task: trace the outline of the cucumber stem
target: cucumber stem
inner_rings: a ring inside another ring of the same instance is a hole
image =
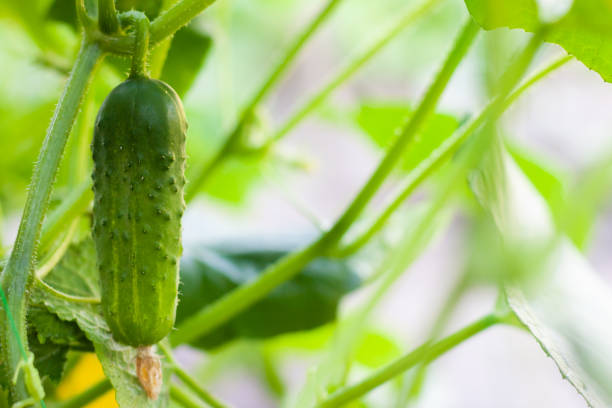
[[[135,32],[135,41],[132,56],[132,61],[129,78],[148,77],[146,68],[147,62],[147,55],[149,47],[150,34],[149,29],[150,23],[144,12],[132,10],[121,15],[121,19],[130,23],[134,26]]]

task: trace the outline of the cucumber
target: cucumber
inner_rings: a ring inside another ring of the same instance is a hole
[[[93,230],[101,288],[102,310],[116,341],[135,347],[140,347],[155,344],[169,333],[174,324],[177,301],[179,259],[181,255],[181,219],[185,206],[183,196],[184,184],[186,120],[180,99],[170,86],[161,81],[142,77],[128,79],[115,88],[104,101],[96,120],[92,148],[94,164],[93,179],[94,202]]]

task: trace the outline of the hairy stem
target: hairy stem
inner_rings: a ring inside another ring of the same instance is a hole
[[[238,122],[230,133],[226,136],[225,141],[222,146],[212,159],[201,168],[196,173],[188,185],[185,198],[188,203],[197,193],[219,165],[231,152],[256,107],[279,80],[302,48],[342,0],[329,0],[327,4],[304,30],[286,52],[275,68],[268,77],[243,110]]]
[[[14,247],[0,279],[3,288],[7,294],[9,309],[4,313],[11,313],[18,327],[18,333],[12,333],[4,315],[1,336],[2,341],[1,358],[5,375],[13,375],[21,357],[21,349],[27,349],[25,321],[26,291],[35,260],[36,248],[40,233],[42,221],[45,215],[50,195],[62,154],[82,100],[86,92],[93,72],[102,56],[102,52],[97,45],[84,42],[77,57],[75,64],[56,109],[45,139],[35,168]],[[19,381],[11,390],[11,396],[14,402],[29,398],[21,376]]]
[[[129,78],[147,77],[147,56],[149,48],[149,41],[150,37],[149,28],[149,20],[143,12],[131,10],[129,12],[122,14],[122,18],[130,21],[134,28],[135,34],[135,40]]]
[[[98,13],[99,27],[102,32],[108,34],[112,34],[118,31],[119,27],[119,23],[115,6],[115,0],[98,0]]]
[[[480,29],[470,18],[462,30],[454,46],[448,55],[440,71],[426,93],[412,118],[400,136],[387,152],[380,164],[363,188],[332,228],[308,246],[283,258],[269,267],[256,279],[234,290],[227,295],[201,310],[181,324],[177,330],[171,334],[170,341],[174,345],[192,341],[224,323],[253,303],[260,299],[280,284],[293,277],[314,258],[321,255],[336,244],[376,193],[399,159],[404,150],[426,120],[435,109],[437,103],[450,78],[473,42]]]
[[[150,45],[153,47],[172,35],[179,29],[185,25],[209,6],[215,2],[215,0],[182,0],[171,7],[158,16],[150,25]],[[101,46],[105,50],[116,54],[131,55],[135,44],[135,36],[107,35],[101,32],[92,32],[91,35]]]
[[[484,317],[437,342],[432,345],[424,344],[405,355],[381,368],[371,375],[354,385],[343,388],[332,394],[322,401],[317,407],[320,408],[331,408],[340,407],[357,398],[365,394],[421,362],[428,363],[436,359],[459,344],[490,327],[504,320],[493,313]]]

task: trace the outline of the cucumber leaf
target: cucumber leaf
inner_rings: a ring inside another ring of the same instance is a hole
[[[522,265],[529,274],[520,274],[528,277],[505,286],[509,306],[538,342],[546,354],[553,359],[563,377],[567,379],[592,407],[609,407],[612,403],[612,328],[608,323],[612,317],[612,289],[596,275],[581,254],[567,238],[556,236],[553,220],[545,201],[508,154],[502,153],[496,159],[497,169],[501,169],[504,201],[499,200],[499,182],[496,187],[488,183],[474,183],[476,194],[485,208],[490,211],[505,241],[510,243],[523,244],[545,243],[549,250],[540,253],[541,261]]]
[[[115,342],[103,316],[100,305],[70,302],[57,297],[51,296],[39,289],[35,289],[32,295],[33,304],[41,305],[55,314],[63,321],[76,323],[92,343],[105,373],[115,389],[117,402],[121,407],[168,407],[168,387],[170,380],[170,371],[164,363],[164,385],[159,398],[155,401],[149,400],[139,383],[135,371],[136,349]],[[99,296],[98,280],[93,241],[89,239],[70,247],[60,262],[50,273],[44,281],[70,295],[95,297]]]
[[[296,277],[273,290],[269,295],[213,332],[196,341],[193,345],[207,349],[216,347],[238,338],[263,339],[286,333],[313,329],[335,320],[339,302],[345,294],[359,286],[361,280],[346,261],[318,257],[312,262]],[[200,245],[188,248],[181,262],[181,292],[177,317],[177,324],[210,303],[242,284],[254,279],[268,266],[309,241],[285,237],[269,238],[259,238],[255,240],[234,240],[211,246]]]
[[[606,0],[574,0],[572,6],[566,14],[554,22],[550,23],[550,29],[546,36],[546,40],[559,45],[589,68],[599,73],[606,82],[612,82],[612,3]],[[538,3],[534,0],[465,0],[466,5],[473,18],[484,28],[488,30],[504,27],[511,28],[519,28],[529,32],[537,31],[541,25],[541,21]]]
[[[177,31],[173,37],[172,41],[160,79],[167,83],[176,91],[179,96],[184,97],[188,90],[190,89],[202,67],[211,48],[212,40],[210,36],[196,28],[194,23]]]

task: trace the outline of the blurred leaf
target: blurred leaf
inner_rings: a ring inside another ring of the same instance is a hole
[[[515,144],[509,143],[506,146],[513,159],[538,192],[546,201],[558,225],[561,225],[567,198],[567,184],[564,179],[564,175],[543,159]]]
[[[355,120],[357,124],[372,140],[380,149],[385,149],[391,145],[397,137],[397,132],[410,117],[414,111],[408,105],[400,103],[384,102],[365,102],[360,106],[355,114]],[[447,114],[435,113],[428,121],[421,132],[415,137],[412,144],[405,154],[401,165],[402,169],[409,171],[413,169],[455,131],[459,125],[459,121],[454,117]]]
[[[47,12],[46,19],[52,20],[65,23],[76,29],[77,27],[77,18],[75,6],[76,2],[72,0],[53,0]],[[84,0],[85,6],[89,14],[93,16],[97,15],[97,4],[95,0]]]
[[[370,331],[366,331],[356,350],[355,357],[354,357],[357,362],[371,368],[375,368],[387,363],[395,358],[399,357],[402,353],[401,349],[392,339],[381,333]]]
[[[612,191],[612,163],[608,156],[583,171],[578,177],[568,194],[568,201],[566,207],[563,225],[564,230],[572,240],[577,247],[584,250],[590,241],[597,218],[601,210],[609,199]]]
[[[593,272],[583,257],[569,241],[563,241],[552,255],[550,270],[542,277],[541,281],[529,288],[507,287],[508,302],[518,317],[538,341],[546,354],[554,360],[563,376],[569,381],[591,406],[596,408],[610,407],[612,402],[612,327],[608,323],[612,317],[612,292],[606,283]]]
[[[529,245],[548,243],[548,251],[541,252],[542,262],[523,262],[520,266],[528,273],[520,274],[529,278],[508,284],[506,288],[509,305],[539,343],[543,349],[554,361],[562,374],[586,400],[589,405],[597,408],[610,406],[612,399],[612,328],[608,323],[612,318],[612,291],[591,269],[585,259],[567,239],[555,235],[552,217],[546,216],[549,211],[545,202],[533,186],[509,156],[500,151],[496,156],[499,168],[505,170],[505,202],[499,206],[496,199],[490,200],[490,190],[482,189],[477,192],[484,207],[491,212],[506,242],[516,242]],[[518,257],[525,258],[525,253],[519,252]]]
[[[134,363],[137,351],[133,348],[115,342],[103,316],[100,305],[96,304],[74,303],[52,296],[40,290],[34,290],[32,294],[32,301],[37,304],[43,305],[61,319],[68,322],[75,322],[91,342],[107,376],[115,389],[118,405],[125,407],[167,407],[169,376],[170,372],[164,364],[164,386],[159,399],[155,401],[149,399],[141,387],[136,376]],[[99,292],[95,250],[92,240],[88,239],[79,244],[72,245],[68,250],[58,265],[47,276],[46,281],[53,286],[71,295],[84,296],[98,296]]]
[[[271,338],[264,343],[267,351],[280,352],[288,350],[300,350],[312,352],[316,352],[324,348],[331,338],[336,326],[333,324],[327,324],[311,330],[305,331],[288,333]]]
[[[568,52],[584,63],[587,67],[599,73],[605,81],[612,82],[612,3],[607,0],[574,0],[570,11],[552,24],[546,37],[547,41],[560,45]],[[465,0],[468,9],[475,20],[484,28],[488,30],[501,27],[518,28],[531,32],[537,31],[540,26],[540,19],[538,15],[538,5],[535,0]]]
[[[215,173],[206,183],[203,190],[206,194],[227,203],[238,205],[244,203],[249,193],[257,181],[261,179],[262,175],[262,158],[259,156],[241,156],[237,157],[230,157],[222,163]],[[186,180],[190,179],[189,173]]]
[[[161,79],[171,85],[178,94],[183,98],[191,87],[202,67],[208,55],[212,45],[212,40],[210,36],[203,32],[197,29],[194,25],[190,25],[181,29],[175,33],[162,72]]]
[[[319,258],[312,262],[299,274],[291,280],[279,286],[263,299],[216,330],[195,342],[194,345],[204,348],[213,348],[237,338],[266,338],[289,332],[307,330],[315,328],[335,320],[338,304],[344,295],[359,286],[359,278],[345,261]],[[308,241],[302,240],[295,241],[283,236],[271,238],[259,237],[253,240],[236,240],[212,246],[200,246],[189,248],[181,261],[181,295],[177,312],[177,324],[210,303],[239,286],[254,279],[268,266]]]

